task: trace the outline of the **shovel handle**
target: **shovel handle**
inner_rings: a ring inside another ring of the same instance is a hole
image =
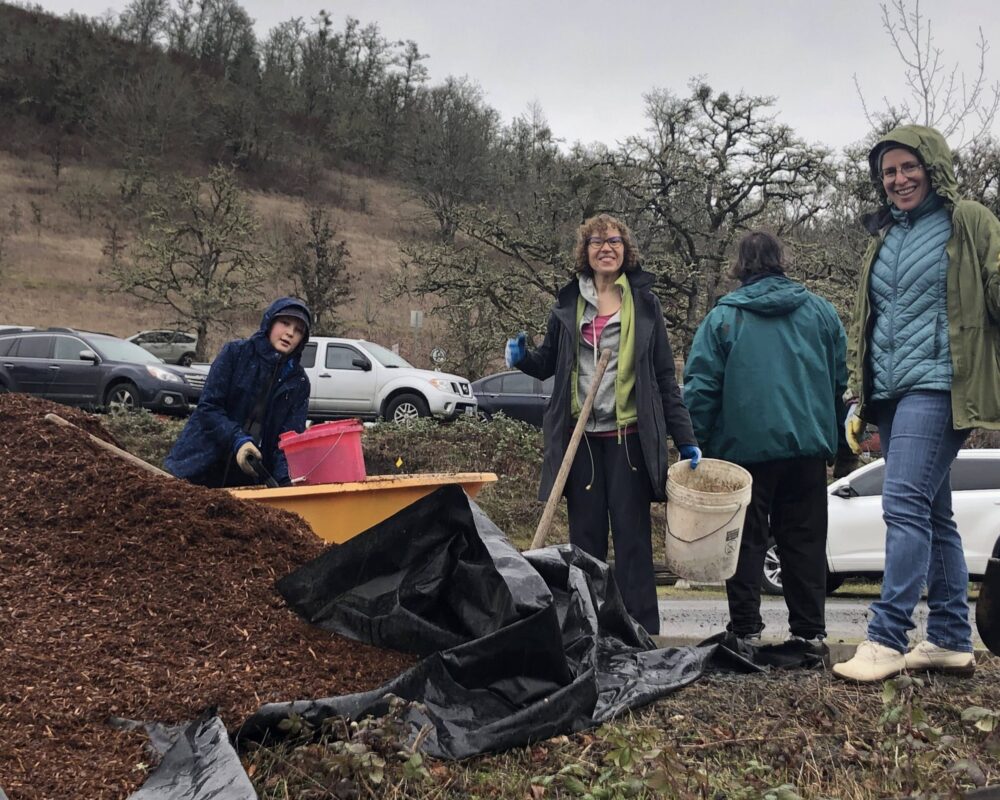
[[[258,477],[268,488],[279,488],[279,484],[267,470],[264,466],[262,461],[253,453],[249,453],[245,458]]]
[[[598,389],[612,354],[610,349],[605,348],[601,352],[591,385],[588,391],[556,477],[531,544],[531,550],[542,547],[553,519],[557,505],[561,496],[588,418],[590,414]]]

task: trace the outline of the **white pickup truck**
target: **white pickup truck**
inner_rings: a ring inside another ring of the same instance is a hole
[[[441,419],[453,419],[464,414],[477,415],[477,403],[467,379],[456,375],[415,368],[399,355],[384,347],[364,340],[323,337],[311,337],[303,352],[301,363],[309,378],[311,386],[309,408],[309,419],[318,420],[351,417],[374,420],[380,418],[399,422],[429,416]]]

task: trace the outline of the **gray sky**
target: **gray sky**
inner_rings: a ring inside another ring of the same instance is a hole
[[[388,39],[414,39],[429,58],[425,63],[435,84],[449,75],[466,75],[480,84],[489,103],[508,121],[538,102],[557,138],[613,144],[645,129],[643,94],[658,87],[685,94],[690,78],[702,74],[714,89],[776,96],[778,117],[808,140],[840,147],[863,137],[868,128],[852,78],[856,74],[870,107],[879,106],[884,95],[897,102],[905,96],[902,65],[882,27],[878,0],[619,0],[613,3],[586,0],[345,0],[324,4],[318,0],[244,0],[241,4],[256,21],[260,38],[275,24],[295,16],[310,20],[325,6],[340,29],[347,14],[365,23],[376,22]],[[987,78],[1000,81],[1000,3],[995,0],[922,0],[919,11],[931,22],[935,45],[943,50],[943,63],[949,70],[956,62],[970,79],[977,71],[976,45],[980,25],[993,46],[987,57]],[[73,10],[90,16],[124,8],[127,0],[41,0],[40,6],[59,15]]]

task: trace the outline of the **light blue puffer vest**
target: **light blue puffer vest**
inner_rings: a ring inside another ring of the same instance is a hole
[[[873,400],[893,399],[913,390],[933,390],[950,391],[952,379],[946,300],[946,281],[948,258],[945,248],[952,231],[951,218],[940,197],[932,193],[917,209],[909,213],[893,209],[895,223],[887,233],[872,269],[869,291],[874,317],[869,356],[871,371]]]

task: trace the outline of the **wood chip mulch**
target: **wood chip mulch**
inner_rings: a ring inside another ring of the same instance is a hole
[[[275,580],[316,555],[324,548],[300,518],[211,490],[152,475],[95,446],[83,435],[43,420],[51,411],[103,438],[111,439],[93,416],[23,395],[0,394],[0,787],[14,800],[124,798],[144,781],[154,762],[143,733],[123,733],[107,725],[111,716],[179,725],[212,705],[231,728],[266,702],[333,696],[376,688],[414,663],[413,657],[366,646],[311,628],[290,612],[272,586]]]

